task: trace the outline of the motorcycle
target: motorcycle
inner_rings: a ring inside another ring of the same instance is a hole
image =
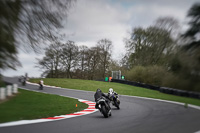
[[[120,106],[120,103],[119,96],[113,93],[109,95],[111,96],[109,97],[112,103],[116,108],[117,106],[117,109],[120,109],[119,104]]]
[[[39,84],[39,89],[42,90],[43,90],[44,83],[43,80],[40,80],[38,84]]]
[[[22,86],[26,86],[26,79],[23,79],[21,80]]]
[[[101,97],[97,102],[96,104],[98,105],[98,108],[101,113],[102,113],[105,118],[109,118],[107,117],[111,116],[111,109],[108,103],[107,103],[105,98],[103,97]]]
[[[42,90],[43,90],[43,84],[39,84],[39,89]]]

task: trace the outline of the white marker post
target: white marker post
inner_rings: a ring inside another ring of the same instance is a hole
[[[6,96],[11,96],[12,94],[12,86],[11,85],[7,85],[6,90],[7,88],[7,92]]]
[[[18,93],[18,85],[17,84],[13,84],[13,93]]]
[[[0,100],[4,100],[6,97],[5,88],[0,88]]]

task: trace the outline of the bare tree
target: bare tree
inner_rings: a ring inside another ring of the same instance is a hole
[[[85,78],[85,74],[87,62],[87,56],[86,58],[87,55],[88,49],[89,51],[88,47],[83,45],[84,46],[80,46],[79,49],[79,60],[80,64],[79,62],[81,72],[80,75],[81,78]]]
[[[79,52],[78,51],[78,46],[74,43],[76,42],[70,41],[67,42],[67,43],[63,45],[63,49],[61,58],[63,66],[66,67],[63,69],[65,69],[67,76],[67,78],[72,78],[72,72],[71,72],[73,68],[75,71],[76,66],[77,68],[78,62],[78,56]]]
[[[97,45],[100,49],[100,61],[102,68],[101,66],[102,72],[102,78],[105,78],[105,75],[108,70],[109,65],[111,58],[111,54],[113,46],[112,47],[112,42],[110,40],[106,39],[101,39],[101,40],[97,42]]]
[[[76,78],[91,79],[89,80],[104,78],[107,73],[108,75],[109,69],[109,67],[111,60],[112,42],[107,39],[103,39],[99,41],[98,42],[96,46],[94,47],[89,48],[85,46],[79,46],[79,47],[72,41],[68,41],[67,43],[63,44],[59,43],[55,38],[55,43],[53,44],[48,48],[46,48],[45,57],[44,56],[42,60],[38,59],[38,65],[41,69],[45,70],[46,75],[48,75],[48,77],[59,77]]]
[[[59,68],[60,70],[62,66],[61,63],[61,56],[62,48],[62,44],[58,42],[54,42],[56,43],[50,45],[50,47],[46,48],[45,57],[44,55],[43,59],[37,59],[38,61],[38,65],[35,67],[39,67],[40,69],[44,69],[46,74],[46,75],[50,75],[48,76],[52,78],[57,78],[59,75]]]
[[[162,29],[167,30],[165,31],[171,32],[169,33],[173,36],[179,34],[180,26],[178,20],[170,16],[166,17],[159,17],[155,22],[154,26],[159,28]]]
[[[100,59],[100,48],[98,47],[92,47],[92,49],[91,47],[87,53],[87,65],[88,79],[93,80],[97,75],[99,69]]]

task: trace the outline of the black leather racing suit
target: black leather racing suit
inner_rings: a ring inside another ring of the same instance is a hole
[[[107,103],[109,108],[111,109],[110,106],[109,102],[111,102],[107,99],[109,99],[109,97],[100,91],[97,91],[94,95],[95,101],[96,103],[95,108],[99,109],[98,108],[98,106],[97,102],[101,97],[105,97],[106,99],[106,103]]]

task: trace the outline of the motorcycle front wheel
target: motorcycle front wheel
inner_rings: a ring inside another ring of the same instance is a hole
[[[120,109],[119,105],[117,101],[114,101],[115,105],[117,108],[118,109]]]

